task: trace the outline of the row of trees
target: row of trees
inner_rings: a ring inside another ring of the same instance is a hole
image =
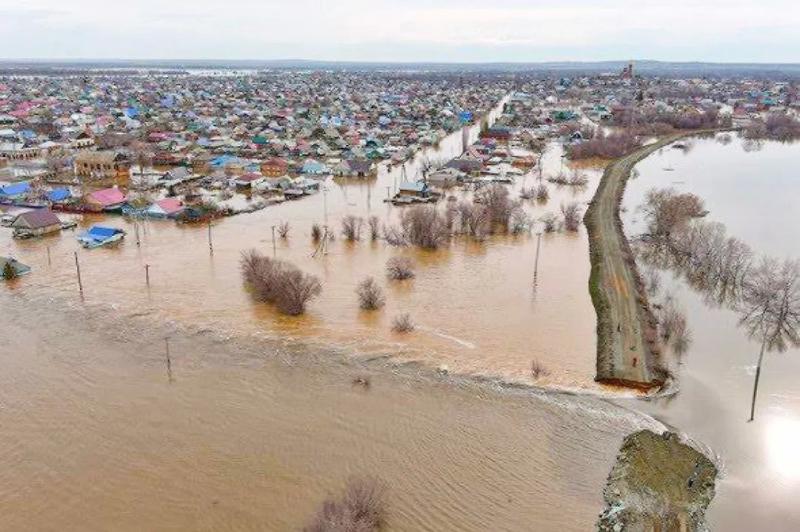
[[[759,119],[751,120],[750,124],[744,129],[744,134],[746,138],[753,139],[767,139],[785,141],[800,139],[800,120],[783,112],[772,112],[767,115],[766,119]]]
[[[705,222],[699,218],[704,212],[702,200],[690,194],[679,194],[672,189],[650,191],[642,208],[647,224],[647,232],[640,237],[637,247],[641,260],[662,268],[669,268],[682,274],[693,288],[701,292],[709,302],[730,308],[738,313],[740,324],[760,346],[751,405],[750,420],[754,418],[755,406],[762,364],[765,352],[782,352],[791,347],[800,347],[800,262],[793,260],[780,261],[769,257],[757,257],[745,243],[727,235],[724,226],[718,223]]]

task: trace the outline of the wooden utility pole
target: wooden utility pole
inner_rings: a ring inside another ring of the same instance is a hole
[[[165,337],[165,353],[167,369],[168,376],[168,380],[171,384],[173,382],[173,378],[171,366],[171,361],[169,345],[169,337]]]
[[[76,269],[79,288],[81,295],[83,295],[83,290],[80,267],[77,250],[74,254]]]
[[[150,285],[150,281],[149,270],[150,266],[149,264],[145,264],[146,284],[146,285],[149,289]]]
[[[276,248],[275,229],[274,225],[271,227],[272,233],[273,255],[273,258],[276,258],[277,253]]]
[[[537,244],[535,257],[534,280],[534,284],[536,284],[538,279],[538,269],[540,250],[541,240],[542,234],[541,232],[537,234]]]
[[[213,251],[212,232],[211,222],[209,219],[208,224],[208,242],[210,254],[213,255]]]

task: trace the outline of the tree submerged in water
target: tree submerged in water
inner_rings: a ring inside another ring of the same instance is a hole
[[[2,271],[2,275],[3,279],[8,280],[12,280],[18,277],[17,271],[16,270],[10,261],[6,261]]]
[[[320,281],[315,276],[304,273],[291,263],[270,258],[261,254],[256,249],[243,252],[240,261],[240,266],[243,278],[252,290],[255,298],[262,301],[274,304],[280,312],[289,315],[303,315],[307,303],[320,294],[322,289]]]
[[[745,284],[740,304],[742,315],[740,322],[746,329],[750,337],[760,341],[760,349],[756,369],[749,422],[753,420],[760,376],[765,352],[784,352],[790,347],[800,347],[800,263],[796,261],[787,261],[781,264],[772,259],[764,259],[760,265],[753,270]]]
[[[354,478],[349,481],[343,495],[339,498],[327,498],[311,524],[305,528],[303,532],[373,532],[379,530],[384,526],[386,518],[385,487],[382,483],[372,478]]]

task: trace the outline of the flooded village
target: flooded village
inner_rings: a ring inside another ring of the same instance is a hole
[[[793,529],[800,521],[794,502],[800,479],[790,445],[800,428],[793,374],[800,365],[792,323],[783,341],[759,332],[774,311],[767,301],[800,293],[775,287],[779,271],[792,280],[794,209],[774,197],[796,194],[800,104],[797,78],[768,73],[712,75],[643,71],[633,62],[611,69],[570,70],[302,69],[3,69],[0,78],[0,301],[6,344],[0,386],[3,468],[0,513],[10,529],[86,528],[87,513],[97,529],[208,529],[331,530],[339,496],[380,500],[371,530],[705,530]],[[742,328],[745,301],[765,317],[754,328]],[[756,370],[761,381],[755,420],[748,424]],[[761,203],[745,220],[734,220],[750,198]],[[771,283],[756,282],[774,257]]]

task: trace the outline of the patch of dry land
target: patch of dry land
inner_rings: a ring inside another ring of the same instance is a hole
[[[705,512],[715,493],[716,466],[703,454],[681,442],[676,434],[667,432],[660,435],[648,430],[644,430],[629,435],[624,441],[604,491],[606,506],[598,521],[598,530],[602,532],[706,531],[704,520]]]

